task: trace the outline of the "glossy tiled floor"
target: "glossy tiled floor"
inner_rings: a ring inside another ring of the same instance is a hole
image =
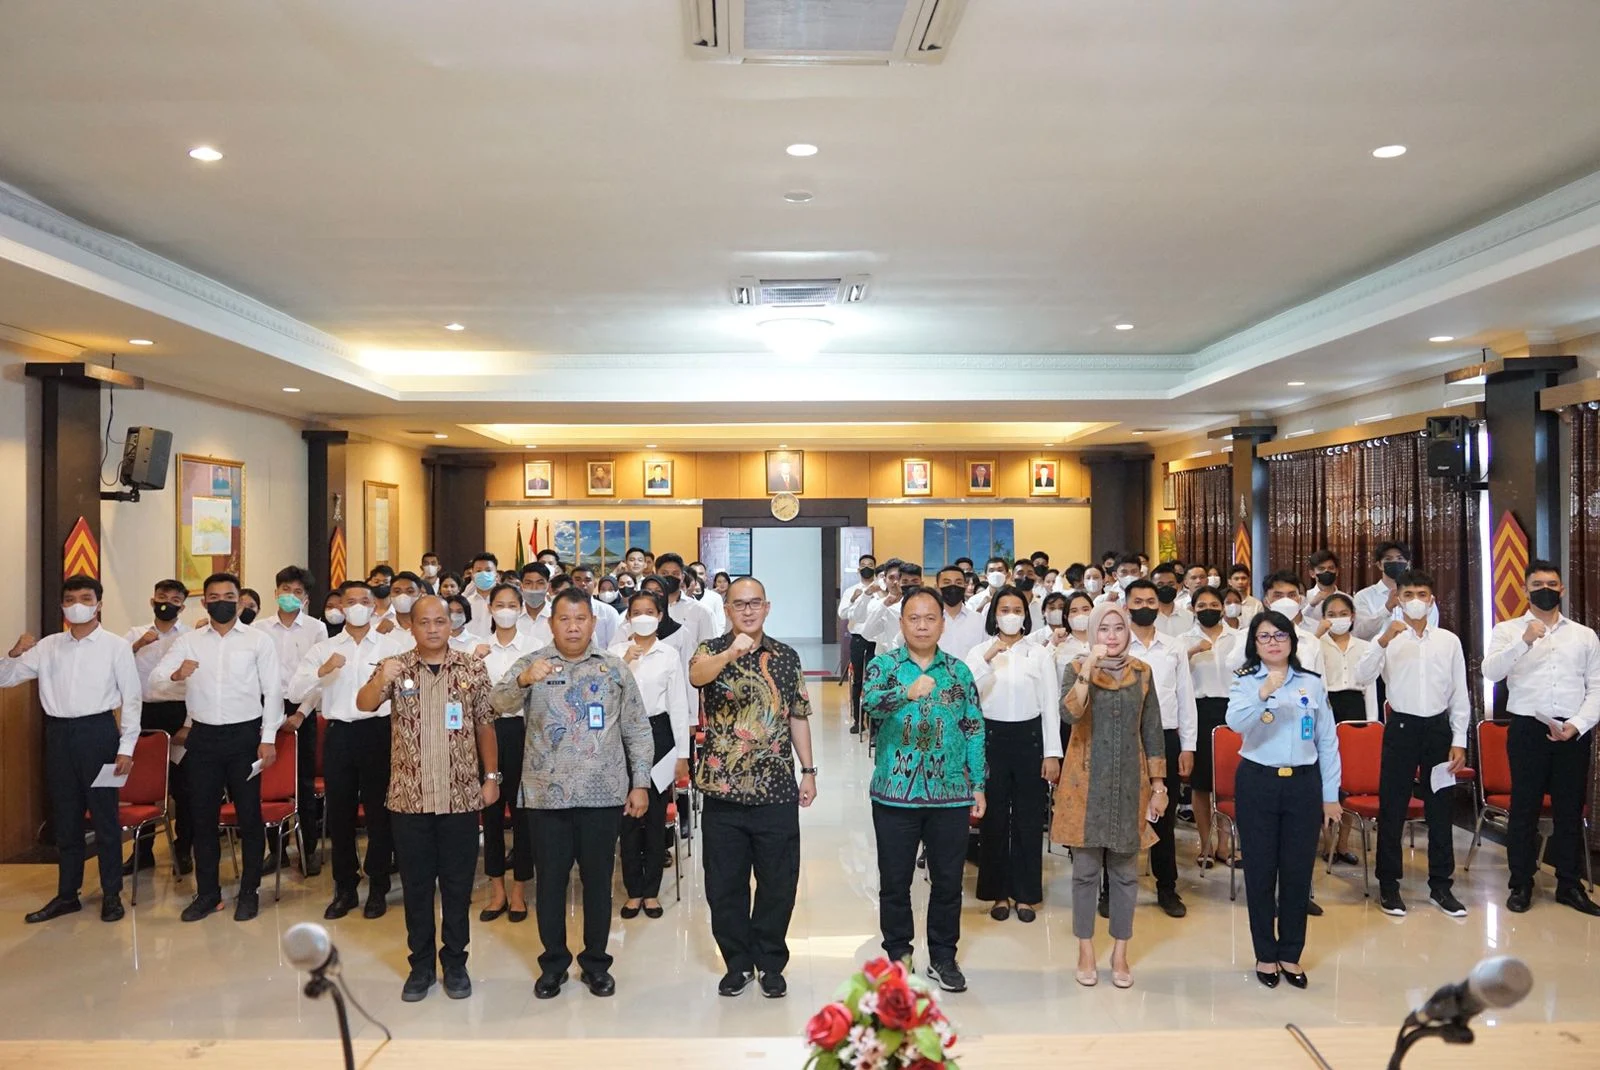
[[[1514,953],[1528,960],[1538,980],[1534,995],[1504,1018],[1522,1021],[1600,1019],[1594,984],[1600,962],[1600,925],[1550,901],[1548,885],[1532,913],[1514,917],[1503,910],[1504,857],[1492,846],[1456,887],[1471,912],[1465,920],[1450,920],[1425,903],[1419,871],[1408,880],[1414,911],[1406,920],[1388,919],[1361,895],[1359,876],[1318,876],[1318,893],[1328,915],[1312,921],[1309,992],[1263,990],[1251,979],[1246,910],[1228,902],[1226,875],[1181,874],[1191,914],[1179,922],[1164,917],[1147,886],[1134,930],[1135,989],[1081,989],[1071,980],[1075,949],[1066,902],[1069,872],[1064,853],[1046,857],[1047,907],[1036,924],[995,923],[969,898],[961,954],[971,990],[945,1000],[967,1034],[1131,1031],[1263,1026],[1397,1023],[1409,1005],[1488,954]],[[753,989],[735,1001],[715,997],[720,971],[694,864],[685,867],[684,901],[674,905],[669,873],[664,920],[612,921],[618,997],[599,1001],[574,985],[550,1003],[531,998],[537,942],[533,924],[472,924],[473,999],[452,1003],[436,990],[423,1004],[403,1005],[397,997],[406,966],[401,911],[373,923],[354,916],[331,927],[356,996],[401,1037],[564,1035],[613,1036],[793,1035],[858,962],[876,952],[876,877],[865,790],[869,770],[864,747],[847,735],[839,685],[812,685],[818,711],[822,797],[803,817],[805,864],[791,939],[790,997],[766,1002]],[[313,1037],[333,1034],[332,1009],[306,1000],[278,949],[281,932],[297,921],[319,919],[331,891],[326,873],[308,884],[287,878],[280,904],[265,895],[261,918],[240,926],[226,912],[193,926],[177,921],[191,890],[164,875],[122,924],[103,925],[92,895],[83,914],[43,926],[23,926],[22,915],[45,901],[53,889],[53,871],[44,867],[0,867],[0,955],[5,963],[0,1037]],[[1195,854],[1192,829],[1181,854]]]

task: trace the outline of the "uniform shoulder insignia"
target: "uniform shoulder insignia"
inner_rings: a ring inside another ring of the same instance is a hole
[[[1252,675],[1255,670],[1246,666],[1242,666],[1234,671],[1234,675],[1237,677],[1246,677]]]

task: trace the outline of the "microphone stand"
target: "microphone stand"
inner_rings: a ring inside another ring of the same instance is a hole
[[[1460,1016],[1443,1022],[1424,1024],[1413,1011],[1404,1022],[1397,1037],[1395,1046],[1387,1070],[1401,1070],[1402,1061],[1413,1045],[1424,1038],[1436,1036],[1449,1044],[1469,1044],[1474,1042],[1475,1037],[1468,1024],[1468,1016]]]
[[[307,997],[315,999],[326,993],[332,996],[335,1008],[341,1038],[345,1070],[355,1070],[353,1046],[345,1004],[339,986],[327,978],[322,970],[313,972],[304,989],[304,993]]]

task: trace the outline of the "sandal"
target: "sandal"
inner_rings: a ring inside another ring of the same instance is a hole
[[[1216,863],[1216,859],[1212,856],[1202,854],[1197,857],[1196,864],[1199,869],[1206,870],[1212,869]]]

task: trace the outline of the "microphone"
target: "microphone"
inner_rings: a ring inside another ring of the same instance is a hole
[[[1445,985],[1438,989],[1414,1015],[1417,1020],[1425,1022],[1465,1021],[1489,1008],[1506,1008],[1517,1004],[1529,994],[1533,985],[1533,976],[1528,966],[1519,959],[1507,955],[1482,960],[1471,971],[1465,981]]]
[[[331,971],[337,972],[338,955],[328,932],[323,926],[313,923],[299,923],[290,927],[283,935],[282,948],[286,959],[293,966],[318,978]]]

